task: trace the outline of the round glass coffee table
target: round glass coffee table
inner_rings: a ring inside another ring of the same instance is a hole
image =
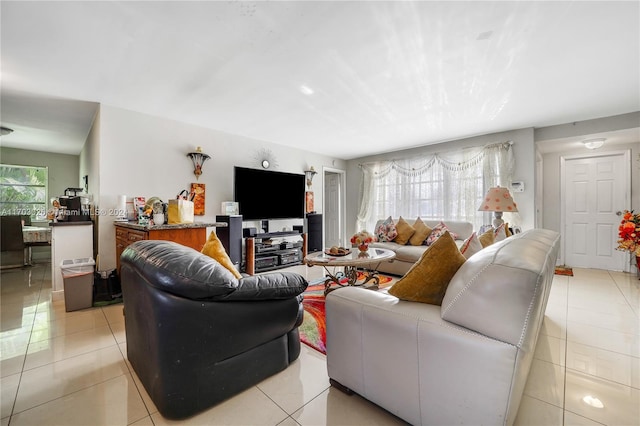
[[[395,257],[395,253],[391,250],[379,248],[369,248],[367,252],[362,253],[355,249],[351,249],[350,253],[341,256],[324,252],[317,252],[307,255],[304,260],[305,264],[310,267],[317,265],[324,267],[326,274],[324,284],[325,288],[324,295],[337,288],[348,286],[364,286],[371,282],[366,288],[378,289],[379,280],[377,268],[382,261],[392,261]],[[329,269],[329,267],[343,267],[342,271],[334,272]],[[358,279],[358,272],[362,272],[362,276]]]

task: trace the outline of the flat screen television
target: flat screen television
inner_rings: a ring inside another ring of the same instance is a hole
[[[292,219],[304,218],[305,212],[305,175],[239,167],[235,166],[234,171],[234,201],[238,202],[239,212],[245,220]]]

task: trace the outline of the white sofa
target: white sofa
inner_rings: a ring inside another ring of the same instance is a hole
[[[406,245],[400,245],[394,242],[376,242],[369,245],[372,247],[385,248],[394,251],[396,256],[393,261],[380,263],[375,269],[381,272],[401,276],[403,276],[422,255],[428,246],[424,245],[420,246]],[[463,241],[473,233],[473,224],[465,221],[443,220],[429,220],[421,219],[429,228],[433,228],[442,222],[446,225],[449,230],[457,235],[456,242],[459,247],[462,245]],[[413,225],[415,221],[407,220],[409,224]],[[376,229],[379,224],[384,221],[378,221],[376,225]],[[398,219],[394,219],[394,223],[397,223]]]
[[[525,232],[496,243],[471,256],[460,268],[449,283],[441,306],[403,301],[385,292],[352,287],[341,288],[327,295],[326,304],[328,374],[334,385],[342,385],[414,425],[445,425],[462,424],[509,425],[514,422],[530,368],[539,332],[542,325],[559,247],[559,234],[553,231],[538,229]]]

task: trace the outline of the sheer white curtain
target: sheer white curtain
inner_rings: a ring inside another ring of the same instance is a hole
[[[474,229],[478,229],[485,223],[490,223],[489,213],[478,212],[478,208],[488,188],[498,185],[508,187],[512,178],[514,160],[511,142],[490,144],[486,146],[399,160],[393,160],[367,163],[360,166],[363,173],[360,191],[361,200],[357,220],[356,231],[364,229],[372,231],[377,220],[391,216],[395,218],[402,216],[410,221],[418,217],[425,219],[464,220],[474,224]]]

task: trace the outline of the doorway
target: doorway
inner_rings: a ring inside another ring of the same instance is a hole
[[[561,224],[565,264],[572,267],[577,267],[625,271],[629,271],[628,257],[625,252],[616,250],[621,213],[630,203],[630,184],[631,180],[630,159],[630,150],[587,155],[561,157]]]
[[[324,239],[324,247],[339,246],[346,246],[345,229],[345,206],[346,202],[345,197],[346,175],[344,170],[329,168],[324,167],[323,170],[323,183],[324,193],[323,197]]]

